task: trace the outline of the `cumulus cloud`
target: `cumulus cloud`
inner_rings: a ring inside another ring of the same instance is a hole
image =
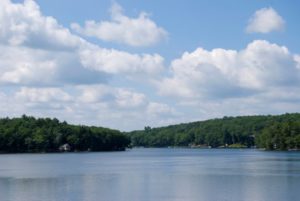
[[[165,118],[166,117],[175,116],[179,114],[175,109],[166,104],[162,103],[154,102],[150,102],[147,107],[146,113],[151,116],[158,118],[156,117],[161,117]]]
[[[300,55],[296,55],[295,54],[294,59],[297,63],[297,68],[300,69]]]
[[[58,117],[62,120],[67,120],[73,123],[101,125],[119,129],[142,128],[146,122],[156,122],[153,115],[145,118],[147,109],[151,102],[145,95],[132,89],[113,87],[109,85],[113,76],[122,78],[128,76],[145,77],[159,74],[163,68],[163,58],[157,54],[134,54],[113,49],[106,49],[91,43],[72,33],[57,22],[55,18],[44,16],[36,2],[32,0],[26,0],[22,3],[13,3],[8,0],[2,0],[0,4],[0,87],[0,116],[19,116],[23,114],[38,116]],[[139,122],[143,117],[145,121]]]
[[[251,43],[244,49],[240,51],[220,49],[214,49],[210,51],[200,48],[191,53],[187,52],[182,55],[182,57],[173,61],[170,68],[172,76],[165,78],[157,84],[161,95],[174,96],[191,99],[211,98],[216,99],[244,97],[270,90],[271,88],[282,87],[290,87],[299,84],[300,78],[300,72],[294,57],[286,47],[260,40],[256,40]]]
[[[137,55],[139,54],[132,54],[125,52],[112,49],[108,50],[109,49],[104,49],[97,46],[87,48],[80,51],[79,53],[81,61],[84,67],[98,71],[104,72],[112,74],[118,74],[122,73],[127,74],[143,74],[143,73],[151,75],[157,74],[163,70],[163,66],[164,58],[157,54],[150,55],[150,54]]]
[[[268,33],[274,31],[280,31],[284,29],[285,22],[283,19],[273,8],[269,7],[270,8],[263,8],[259,10],[258,9],[250,19],[247,26],[246,31],[249,33],[256,33],[254,32],[261,33]]]
[[[58,22],[52,17],[43,16],[38,5],[32,0],[27,0],[22,3],[17,4],[13,3],[8,0],[0,1],[0,49],[2,53],[0,56],[0,84],[30,85],[61,85],[67,83],[89,83],[106,82],[106,74],[92,72],[82,66],[77,52],[88,44],[83,39],[70,33],[69,30],[58,24]]]
[[[0,50],[2,53],[0,56],[0,82],[5,83],[11,83],[15,84],[22,83],[26,84],[30,82],[49,82],[49,78],[55,73],[56,69],[56,64],[55,60],[50,59],[45,51],[37,50],[32,50],[25,47],[20,47],[0,46]]]
[[[109,76],[103,72],[95,72],[83,67],[77,53],[66,51],[68,52],[56,52],[38,49],[35,49],[22,46],[6,46],[0,45],[0,50],[3,54],[0,54],[0,84],[11,85],[34,85],[38,86],[71,84],[98,83],[105,83]]]
[[[90,43],[78,36],[73,34],[66,28],[61,25],[52,17],[44,16],[36,2],[32,0],[25,0],[24,3],[13,3],[8,0],[0,1],[0,49],[2,53],[0,56],[0,83],[4,84],[27,85],[51,85],[101,83],[106,83],[111,76],[108,74],[129,74],[133,77],[135,73],[147,75],[159,72],[162,68],[163,58],[157,54],[151,55],[149,54],[139,55],[113,49],[106,49]]]
[[[121,89],[120,88],[117,92],[116,97],[116,103],[119,107],[124,108],[139,107],[144,105],[146,100],[146,96],[143,94]]]
[[[26,0],[22,3],[13,3],[8,0],[1,0],[0,6],[0,116],[19,116],[23,114],[54,117],[74,123],[106,126],[126,130],[142,128],[147,125],[152,126],[158,126],[187,121],[219,117],[225,115],[234,115],[276,113],[299,111],[300,56],[292,54],[287,47],[261,40],[253,41],[241,50],[232,50],[220,49],[207,50],[199,48],[192,52],[187,52],[171,62],[169,72],[164,71],[164,58],[157,54],[135,54],[114,49],[107,49],[91,43],[72,33],[66,28],[58,23],[55,18],[44,16],[36,2],[32,0]],[[137,18],[126,17],[116,5],[113,12],[112,24],[123,24],[123,19],[132,20],[150,20],[148,15],[141,15]],[[155,96],[155,88],[140,86],[146,80],[144,76],[156,80],[155,85],[159,94],[165,97]],[[163,100],[167,97],[168,105]],[[141,80],[129,79],[133,77]]]
[[[58,24],[55,18],[46,16],[43,16],[38,5],[35,1],[31,0],[25,0],[24,3],[16,4],[13,3],[9,0],[2,0],[0,3],[0,22],[1,26],[0,33],[0,43],[15,46],[21,45],[40,49],[65,50],[71,50],[77,48],[79,43],[84,41],[80,38],[71,34],[69,30]]]
[[[176,109],[164,103],[151,101],[145,94],[129,88],[118,88],[105,85],[98,85],[88,86],[84,85],[77,88],[80,92],[78,97],[74,99],[80,107],[74,107],[77,113],[82,110],[84,115],[89,114],[87,111],[91,110],[94,115],[89,118],[98,118],[99,121],[107,125],[113,125],[127,130],[141,128],[147,125],[154,126],[165,125],[167,122],[170,123],[178,122],[178,118],[180,117],[180,113],[176,111]],[[81,117],[81,121],[85,119]],[[88,117],[84,116],[87,120]]]
[[[140,13],[137,18],[131,18],[124,15],[122,7],[118,3],[113,3],[111,10],[111,21],[106,21],[96,22],[92,20],[86,21],[84,27],[82,27],[76,23],[71,23],[71,28],[75,31],[81,34],[91,37],[96,37],[102,40],[126,44],[132,46],[137,46],[135,47],[144,46],[150,46],[155,44],[159,42],[167,37],[167,32],[162,28],[158,26],[155,22],[150,19],[148,14],[144,12]]]
[[[57,101],[62,102],[70,101],[71,100],[71,96],[60,88],[34,88],[22,87],[20,90],[15,93],[15,98],[19,99],[23,99],[24,101],[35,102],[53,102]]]
[[[78,53],[79,50],[87,46],[87,42],[75,35],[71,34],[69,30],[58,23],[55,18],[51,17],[43,16],[37,3],[32,0],[27,0],[22,3],[13,3],[8,0],[0,1],[0,50],[2,53],[0,56],[0,84],[29,85],[62,85],[68,83],[105,83],[108,76],[104,73],[96,72],[92,72],[82,66]]]
[[[68,87],[44,87],[40,88],[34,87],[21,87],[9,93],[0,92],[0,115],[11,116],[19,116],[25,113],[29,115],[55,117],[61,120],[67,120],[71,123],[93,125],[98,125],[127,130],[142,128],[146,125],[153,126],[163,125],[167,122],[173,122],[179,115],[175,109],[166,104],[149,100],[146,95],[129,88],[119,88],[101,84],[95,85],[85,85],[77,86],[72,88]]]
[[[138,108],[147,104],[147,100],[145,95],[141,93],[134,92],[133,90],[122,88],[115,88],[110,86],[104,85],[86,85],[84,86],[80,86],[77,88],[81,91],[80,94],[81,94],[78,99],[80,102],[87,103],[91,103],[104,102],[108,103],[113,107],[117,107],[120,109],[127,109]]]

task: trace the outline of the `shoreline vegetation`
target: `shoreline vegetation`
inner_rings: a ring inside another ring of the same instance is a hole
[[[217,119],[180,124],[157,128],[146,127],[142,130],[133,131],[127,133],[131,138],[131,146],[136,147],[179,147],[202,148],[254,148],[262,150],[284,150],[295,151],[300,150],[300,113],[292,113],[294,114],[272,115],[242,116],[238,117],[225,117]]]
[[[129,132],[123,132],[107,128],[91,126],[75,125],[71,125],[65,122],[61,122],[57,119],[43,118],[36,118],[24,115],[19,118],[4,118],[0,119],[0,153],[46,153],[69,152],[121,151],[123,151],[127,148],[138,147],[182,148],[205,149],[215,148],[224,149],[242,149],[249,148],[263,150],[277,150],[300,151],[300,113],[292,113],[294,114],[249,116],[233,117],[225,117],[217,119],[173,125],[164,127],[154,128],[147,126],[144,130],[140,130]]]
[[[4,118],[0,119],[0,153],[44,153],[67,152],[78,152],[101,151],[123,151],[130,145],[130,138],[117,130],[99,127],[78,125],[71,125],[65,122],[61,122],[57,119],[43,118],[35,118],[24,115],[20,118]]]

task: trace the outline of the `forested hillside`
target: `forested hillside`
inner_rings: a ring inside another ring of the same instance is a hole
[[[253,147],[264,148],[270,150],[278,149],[283,150],[300,148],[300,114],[296,113],[294,114],[288,114],[273,116],[254,116],[232,117],[225,117],[221,119],[215,119],[204,121],[182,124],[158,128],[145,127],[145,129],[141,131],[134,131],[127,134],[131,136],[131,142],[133,146],[155,147],[180,146],[205,147]]]
[[[54,152],[59,151],[59,148],[70,151],[99,151],[120,150],[124,150],[130,142],[130,139],[119,131],[105,128],[97,127],[80,126],[70,125],[65,122],[60,122],[56,119],[44,118],[36,118],[23,115],[21,118],[15,118],[11,119],[7,118],[0,119],[0,152]],[[64,147],[63,145],[68,145]]]

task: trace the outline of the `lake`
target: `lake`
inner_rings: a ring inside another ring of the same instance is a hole
[[[47,154],[8,154],[0,155],[0,201],[295,201],[300,199],[300,152],[269,152],[256,150],[202,149],[153,149],[138,148],[122,152],[79,153]]]

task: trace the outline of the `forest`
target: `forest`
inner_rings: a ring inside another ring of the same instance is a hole
[[[0,119],[0,153],[12,153],[35,152],[47,152],[70,151],[107,151],[124,150],[130,143],[130,138],[119,131],[106,128],[98,127],[79,126],[71,125],[65,122],[61,122],[57,119],[43,118],[35,118],[24,115],[20,118],[4,118]]]
[[[231,117],[226,117],[219,119],[214,119],[203,121],[173,125],[165,127],[156,128],[152,128],[148,126],[143,130],[129,132],[128,134],[131,138],[131,142],[132,146],[152,147],[179,147],[186,146],[184,147],[225,148],[259,148],[269,150],[300,150],[300,113],[293,113],[295,114],[270,115]]]
[[[233,117],[224,117],[220,119],[214,119],[155,128],[147,126],[143,130],[139,130],[130,132],[122,132],[108,128],[78,125],[71,125],[65,122],[61,122],[57,119],[43,118],[36,118],[24,115],[19,118],[4,118],[0,119],[0,153],[50,152],[67,151],[107,151],[124,150],[128,147],[181,147],[204,148],[259,148],[269,150],[300,150],[300,113],[293,113],[295,114],[249,116]]]

